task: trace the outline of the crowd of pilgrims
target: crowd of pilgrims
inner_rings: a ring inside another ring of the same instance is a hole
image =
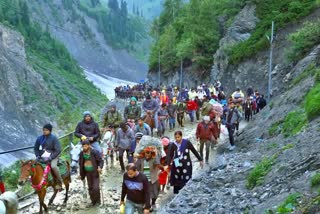
[[[148,213],[157,209],[156,202],[159,194],[163,194],[169,190],[171,185],[174,195],[178,193],[192,177],[192,160],[190,154],[192,153],[200,163],[201,168],[209,161],[210,150],[217,145],[222,128],[226,128],[230,144],[228,148],[231,151],[235,149],[234,135],[238,133],[240,120],[250,121],[254,115],[266,106],[266,101],[262,95],[250,86],[244,94],[238,87],[230,96],[226,96],[220,81],[209,85],[203,84],[193,88],[180,88],[173,86],[153,88],[145,84],[140,84],[133,86],[120,86],[115,89],[116,98],[129,99],[128,104],[123,112],[118,111],[116,105],[110,105],[108,111],[104,113],[102,128],[95,122],[89,111],[84,112],[82,121],[78,123],[74,135],[79,138],[83,148],[79,159],[80,179],[87,178],[92,205],[100,204],[100,181],[99,176],[104,166],[104,154],[99,141],[107,131],[112,131],[115,137],[113,142],[113,153],[117,154],[123,176],[122,189],[120,207],[124,213],[132,214],[136,211],[140,213]],[[136,149],[144,136],[152,136],[159,139],[162,145],[162,152],[153,146],[146,146],[143,151],[137,154]],[[195,136],[200,145],[198,149],[194,145],[190,140],[185,138],[180,128],[184,127],[186,121],[195,125]],[[51,149],[54,154],[60,153],[52,150],[59,147],[51,146],[58,142],[53,138],[46,144],[37,141],[35,146],[36,154],[40,155],[37,146],[41,143],[42,147]],[[167,127],[174,132],[174,139],[170,139],[167,134]],[[44,131],[52,131],[52,126],[44,125]],[[148,115],[153,119],[152,123],[146,119]],[[55,156],[49,159],[54,162],[59,155]],[[129,163],[125,166],[125,157]],[[212,107],[218,105],[218,110]],[[205,147],[205,156],[203,153]],[[188,115],[189,119],[184,116]]]

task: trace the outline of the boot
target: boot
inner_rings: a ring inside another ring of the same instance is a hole
[[[56,186],[54,188],[57,190],[61,190],[62,188],[62,178],[60,174],[59,170],[55,169],[57,168],[52,168],[51,170],[54,175],[56,183]]]

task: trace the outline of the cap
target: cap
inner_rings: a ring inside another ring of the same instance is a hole
[[[135,135],[136,140],[137,139],[141,139],[143,137],[143,133],[141,132],[137,132]]]

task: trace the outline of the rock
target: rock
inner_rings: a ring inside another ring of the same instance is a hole
[[[192,204],[193,209],[194,208],[196,208],[202,205],[202,203],[198,201]]]
[[[231,195],[235,197],[237,196],[236,190],[237,189],[233,188],[231,190]]]
[[[264,194],[260,196],[260,200],[263,200],[268,197],[269,193],[267,192],[264,193]]]
[[[58,211],[61,211],[62,209],[63,208],[59,206],[55,209]]]

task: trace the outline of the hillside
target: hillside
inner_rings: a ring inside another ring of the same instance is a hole
[[[30,18],[40,24],[43,28],[47,28],[51,34],[65,45],[71,54],[81,66],[88,70],[93,72],[134,81],[138,81],[145,77],[147,69],[145,62],[147,59],[150,42],[150,38],[147,33],[149,24],[144,18],[134,15],[128,13],[127,5],[118,1],[109,1],[113,4],[107,4],[107,1],[101,1],[93,6],[90,0],[72,1],[73,0],[36,1],[26,0],[27,4],[31,12]]]
[[[98,114],[107,101],[107,98],[90,82],[86,78],[83,71],[69,53],[63,44],[53,38],[48,31],[42,29],[38,24],[31,21],[27,6],[24,1],[15,0],[13,1],[1,1],[0,6],[0,23],[0,47],[0,76],[1,74],[0,83],[1,90],[0,97],[0,118],[1,124],[0,133],[2,137],[0,143],[2,145],[1,150],[5,150],[32,145],[37,134],[39,134],[44,123],[51,122],[54,126],[56,135],[62,134],[61,130],[65,131],[74,129],[75,123],[81,119],[83,110],[89,110]],[[16,156],[20,158],[27,154],[22,153],[14,153],[15,158],[9,155],[1,156],[1,164],[9,164],[16,160]]]

